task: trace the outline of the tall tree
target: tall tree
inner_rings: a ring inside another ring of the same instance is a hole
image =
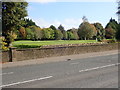
[[[68,36],[67,37],[67,33],[62,25],[61,24],[58,28],[58,30],[60,30],[62,32],[63,36],[63,40],[66,40]]]
[[[114,21],[116,20],[111,18],[109,22],[108,23],[105,28],[106,32],[106,38],[111,38],[115,38],[116,34],[117,33],[119,29],[119,25],[118,25],[117,21]],[[107,36],[107,34],[108,34],[108,35]],[[111,35],[112,36],[110,36],[110,35]],[[109,36],[109,37],[108,37],[108,36]]]
[[[119,40],[120,40],[120,23],[118,26],[118,31],[116,33],[116,39]]]
[[[75,36],[72,32],[68,30],[67,32],[68,36],[68,40],[75,40]]]
[[[49,28],[54,29],[52,30],[57,30],[55,26],[51,25]]]
[[[63,39],[63,35],[61,31],[59,30],[55,30],[54,34],[55,32],[55,40],[59,40]]]
[[[24,1],[25,2],[3,2],[2,5],[2,29],[3,27],[2,35],[5,37],[7,44],[8,47],[11,42],[10,39],[10,35],[11,31],[17,30],[22,24],[24,19],[25,16],[26,18],[27,14],[27,10],[26,9],[28,5],[28,3]]]
[[[88,20],[86,16],[83,16],[82,20],[84,21],[82,22],[88,22]]]
[[[58,31],[59,29],[62,33],[64,30],[64,28],[61,24],[58,28]]]
[[[116,31],[110,26],[109,25],[106,29],[106,38],[109,39],[114,39],[115,37]]]
[[[78,29],[73,28],[68,30],[69,31],[73,34],[74,38],[74,40],[78,40],[79,38],[77,31],[78,33]],[[70,35],[70,34],[71,33],[67,34]],[[68,38],[70,37],[69,35]]]
[[[78,34],[80,38],[80,39],[84,39],[84,40],[93,38],[93,36],[96,36],[96,32],[97,34],[96,29],[93,24],[92,26],[91,24],[87,22],[83,22],[79,27],[78,30]]]
[[[99,23],[94,23],[94,25],[97,31],[97,39],[100,41],[105,38],[105,30],[101,24]]]
[[[33,20],[28,18],[26,18],[25,17],[24,22],[22,26],[26,28],[30,26],[37,26]]]

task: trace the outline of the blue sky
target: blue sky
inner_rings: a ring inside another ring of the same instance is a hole
[[[49,2],[45,3],[35,2],[29,2],[28,11],[28,18],[29,18],[36,22],[36,24],[42,28],[45,27],[49,27],[51,25],[55,25],[57,28],[61,23],[65,28],[66,30],[70,28],[78,28],[79,26],[82,22],[82,17],[85,16],[87,17],[89,22],[91,23],[100,22],[104,27],[109,21],[109,20],[111,17],[117,20],[117,15],[115,14],[117,10],[117,3],[115,2]]]

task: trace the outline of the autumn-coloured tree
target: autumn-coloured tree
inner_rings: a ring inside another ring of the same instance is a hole
[[[105,29],[106,31],[106,38],[109,39],[114,39],[115,37],[116,31],[110,26],[109,26]]]
[[[24,27],[21,27],[19,30],[20,33],[22,38],[25,39],[26,37],[26,32]]]
[[[78,34],[80,38],[80,39],[84,39],[84,40],[88,39],[92,39],[94,35],[95,37],[96,35],[96,28],[94,27],[95,26],[87,22],[83,22],[79,27],[78,30]]]

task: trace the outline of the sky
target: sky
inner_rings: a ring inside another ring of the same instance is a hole
[[[28,9],[27,7],[28,13],[27,19],[28,18],[29,18],[33,20],[36,24],[42,28],[46,28],[52,25],[56,26],[56,28],[61,24],[67,30],[71,28],[78,28],[79,26],[82,22],[82,17],[85,15],[90,23],[94,23],[99,22],[105,27],[105,26],[109,21],[111,17],[117,20],[117,14],[116,16],[117,8],[117,2],[112,0],[105,0],[100,2],[99,0],[98,1],[92,0],[91,2],[88,0],[85,1],[87,2],[79,1],[63,1],[49,0],[49,3],[48,0],[44,0],[44,2],[41,0],[41,3],[40,1],[36,1],[34,0],[34,3],[33,1],[29,2]]]

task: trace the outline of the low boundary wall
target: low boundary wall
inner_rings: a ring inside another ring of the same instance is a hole
[[[20,49],[12,48],[11,51],[3,51],[2,54],[2,62],[6,62],[13,61],[11,62],[18,61],[28,60],[35,59],[49,57],[64,56],[66,55],[79,54],[94,52],[106,51],[111,50],[118,50],[118,43],[113,43],[109,44],[101,44],[89,45],[91,44],[85,45],[71,45],[67,46],[67,45],[65,46],[63,45],[55,47],[48,47],[36,48]]]

